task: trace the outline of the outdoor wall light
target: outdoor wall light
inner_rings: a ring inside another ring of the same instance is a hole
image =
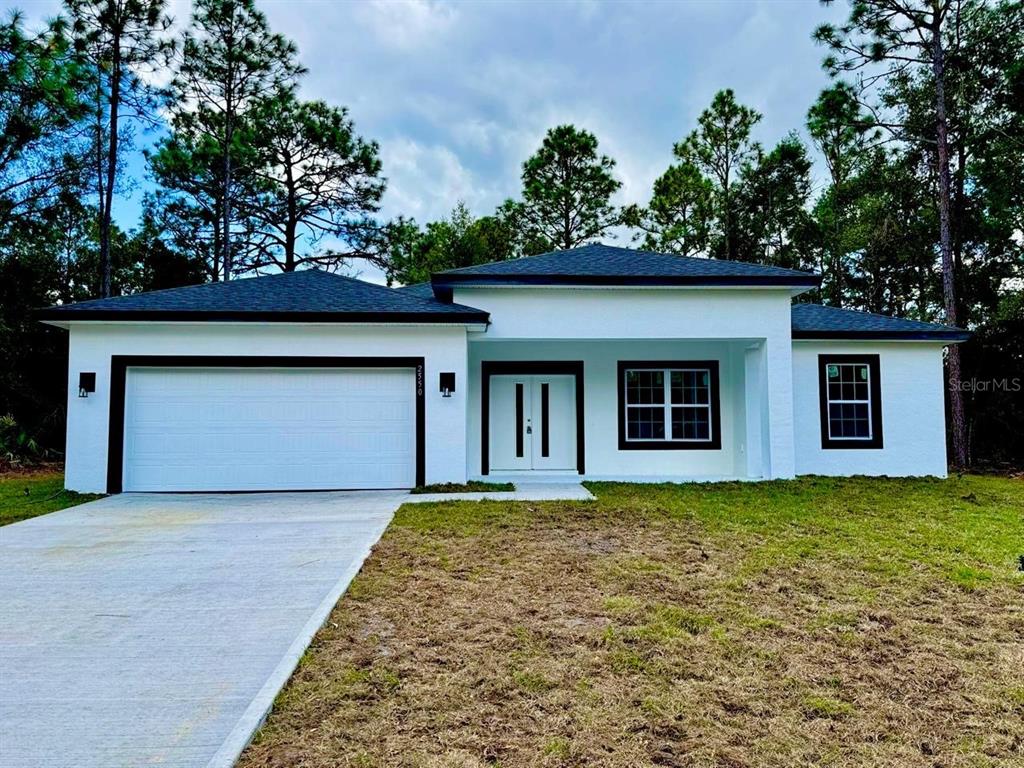
[[[449,398],[455,390],[455,372],[441,372],[439,377],[440,379],[440,390],[444,398]]]
[[[79,383],[78,387],[79,391],[79,397],[83,398],[87,397],[89,393],[95,392],[96,375],[95,372],[80,372],[79,377]]]

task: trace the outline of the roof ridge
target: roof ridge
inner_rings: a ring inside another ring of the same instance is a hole
[[[227,282],[198,284],[81,301],[37,309],[39,319],[70,318],[99,319],[103,317],[153,319],[158,316],[167,318],[236,316],[246,319],[255,319],[263,315],[310,317],[321,315],[334,317],[413,316],[455,318],[460,315],[477,315],[486,319],[486,312],[467,305],[442,302],[432,296],[402,291],[358,278],[315,269],[250,276]]]
[[[240,283],[258,279],[276,278],[288,275],[294,275],[307,272],[315,272],[338,277],[343,277],[315,267],[305,270],[282,271],[275,273],[262,275],[258,274],[248,275],[230,280],[219,280],[141,291],[136,293],[122,294],[115,296],[97,297],[53,306],[57,307],[66,306],[80,306],[123,298],[128,298],[146,295],[166,294],[172,292],[200,288],[228,287]]]
[[[604,249],[629,254],[638,254],[644,256],[687,261],[692,263],[713,262],[734,264],[777,273],[786,273],[796,276],[815,276],[815,272],[742,260],[722,259],[712,256],[692,256],[613,245],[601,242],[588,243],[571,248],[550,250],[542,253],[521,256],[510,259],[500,259],[487,262],[444,270],[431,274],[431,279],[436,275],[441,276],[455,274],[463,274],[484,268],[512,262],[524,262],[561,254],[568,254],[590,249]],[[526,271],[519,274],[532,274]]]

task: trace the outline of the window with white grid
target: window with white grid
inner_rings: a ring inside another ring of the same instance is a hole
[[[710,368],[637,368],[624,369],[625,442],[677,442],[710,443],[713,439],[712,408],[713,392],[713,376]]]
[[[829,440],[869,440],[873,438],[871,411],[871,371],[868,363],[825,363],[828,434]]]

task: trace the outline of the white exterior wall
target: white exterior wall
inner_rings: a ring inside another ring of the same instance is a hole
[[[413,356],[425,358],[426,482],[458,482],[480,474],[480,367],[483,360],[583,360],[585,369],[586,474],[591,477],[728,478],[785,478],[795,474],[946,475],[942,345],[936,343],[791,341],[790,298],[787,290],[499,288],[472,287],[456,290],[455,300],[491,312],[492,324],[484,331],[447,326],[355,326],[320,324],[118,323],[71,323],[70,335],[66,482],[68,489],[101,493],[106,487],[111,355]],[[711,359],[719,360],[722,450],[618,451],[618,360]],[[880,449],[821,449],[817,355],[822,354],[879,354],[884,448]],[[80,371],[95,371],[98,390],[87,398],[77,398],[77,378]],[[456,372],[456,391],[451,398],[441,398],[437,384],[440,371]]]
[[[594,478],[645,477],[668,479],[723,479],[747,476],[743,344],[727,342],[634,341],[590,341],[577,342],[474,342],[470,344],[470,369],[473,373],[470,389],[467,438],[468,476],[481,477],[482,418],[480,369],[483,361],[581,360],[584,364],[584,424],[586,476]],[[718,360],[722,446],[719,450],[618,450],[618,365],[619,360]]]
[[[897,342],[858,342],[798,341],[793,344],[793,366],[796,462],[796,474],[920,476],[924,475],[945,476],[947,468],[944,397],[943,346],[936,343]],[[822,449],[821,444],[819,381],[817,362],[819,354],[878,354],[881,395],[883,447],[879,449]]]
[[[588,475],[699,477],[792,477],[794,473],[790,292],[786,289],[743,289],[679,288],[625,289],[489,287],[456,288],[454,301],[491,312],[491,324],[484,334],[471,334],[471,377],[478,380],[481,359],[583,359],[585,363],[587,431],[586,469]],[[720,451],[617,451],[617,360],[666,359],[719,359],[721,368],[723,434],[734,442]],[[744,348],[757,348],[758,393],[754,398],[761,406],[760,449],[753,472],[748,468]],[[479,402],[470,402],[469,474],[479,474]],[[572,355],[572,346],[548,344],[560,340],[575,342],[581,353]],[[504,352],[500,348],[518,340],[531,343]],[[743,440],[743,453],[739,454],[737,440]]]
[[[68,489],[84,492],[105,492],[106,484],[111,355],[330,356],[424,357],[425,366],[425,466],[427,483],[465,481],[466,454],[467,346],[465,327],[358,326],[281,324],[159,323],[73,323],[70,332],[68,379],[68,408],[65,483]],[[96,392],[84,399],[76,396],[79,371],[96,372]],[[451,398],[442,398],[438,390],[438,373],[452,370],[456,375],[456,391]]]

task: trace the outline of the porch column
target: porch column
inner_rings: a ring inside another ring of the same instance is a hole
[[[768,472],[765,477],[775,479],[795,477],[794,429],[792,385],[793,370],[792,365],[792,343],[790,338],[766,338],[762,347],[765,360],[765,377],[768,421]]]
[[[744,398],[746,463],[742,470],[748,478],[766,478],[770,476],[770,470],[768,437],[770,433],[768,422],[768,407],[764,347],[763,341],[744,348]]]

